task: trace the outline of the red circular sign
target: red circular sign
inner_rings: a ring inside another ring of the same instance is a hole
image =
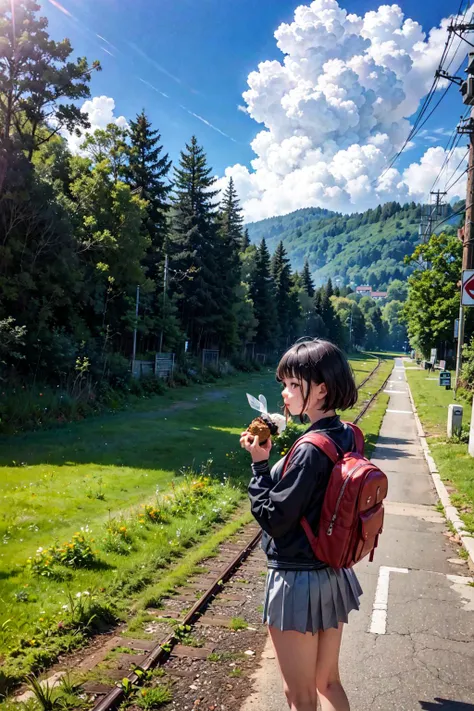
[[[474,299],[474,276],[473,274],[464,285],[464,289],[470,298]]]

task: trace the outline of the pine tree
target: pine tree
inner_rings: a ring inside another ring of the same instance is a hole
[[[282,348],[288,347],[293,329],[290,322],[290,316],[292,309],[292,305],[290,297],[290,291],[292,284],[290,263],[284,246],[282,241],[280,241],[274,254],[271,261],[271,272],[273,279],[275,290],[275,297],[278,316],[278,321],[280,325],[280,344]]]
[[[217,278],[221,288],[220,306],[224,321],[223,331],[219,335],[219,339],[224,348],[230,351],[238,344],[236,310],[237,288],[240,283],[241,272],[239,252],[242,241],[242,228],[243,218],[239,200],[231,177],[227,188],[224,194],[219,215],[219,234],[220,240],[218,248],[218,262],[219,274]]]
[[[325,288],[322,289],[321,302],[321,316],[324,322],[327,337],[335,344],[341,344],[341,324],[338,316],[331,301],[332,291],[332,283],[330,279]]]
[[[156,280],[160,263],[163,259],[163,249],[168,230],[169,194],[172,188],[168,176],[171,165],[168,154],[162,154],[163,148],[160,144],[161,137],[158,130],[153,130],[146,115],[144,111],[136,116],[136,121],[130,121],[130,138],[129,163],[125,171],[125,177],[130,186],[139,193],[141,197],[147,201],[147,215],[144,226],[150,238],[151,243],[146,262],[149,277]]]
[[[313,303],[313,308],[315,313],[321,316],[322,314],[322,289],[320,288],[315,291]]]
[[[244,252],[250,245],[250,240],[248,228],[245,228],[244,232],[243,233],[241,244],[241,251]]]
[[[215,182],[212,169],[208,167],[206,155],[194,136],[181,154],[179,167],[175,167],[174,208],[173,230],[170,241],[173,268],[181,274],[180,281],[176,280],[174,288],[177,293],[182,325],[195,353],[202,348],[216,345],[217,335],[225,327],[220,305],[220,285],[215,275],[219,273],[218,264],[219,249],[214,200],[218,192],[212,189]]]
[[[325,292],[326,292],[328,298],[329,298],[334,295],[334,292],[331,278],[329,278],[325,288]]]
[[[257,250],[255,270],[252,276],[251,287],[251,295],[254,305],[254,312],[258,322],[256,337],[257,346],[266,350],[271,350],[276,347],[278,342],[279,330],[278,317],[276,303],[274,286],[270,269],[270,255],[267,248],[265,239],[262,240]]]
[[[306,292],[308,296],[313,297],[315,292],[314,285],[309,268],[309,263],[306,258],[302,274],[302,281],[303,287]]]
[[[36,17],[41,7],[35,0],[0,0],[0,26],[1,50],[0,73],[0,137],[5,147],[14,142],[24,151],[30,160],[39,146],[48,141],[64,128],[71,132],[78,128],[89,128],[87,114],[82,113],[78,103],[60,103],[67,99],[76,101],[90,96],[88,84],[92,70],[101,69],[98,61],[89,66],[85,58],[80,58],[75,62],[70,60],[72,48],[68,39],[58,42],[51,40],[47,32],[48,21],[46,17]]]

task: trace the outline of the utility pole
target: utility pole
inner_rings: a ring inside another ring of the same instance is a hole
[[[465,309],[462,302],[462,277],[465,269],[474,269],[474,227],[473,223],[474,183],[473,177],[474,165],[474,108],[472,108],[469,119],[462,119],[457,128],[458,133],[469,136],[469,155],[467,188],[464,227],[460,232],[463,244],[460,305],[455,380],[454,389],[455,398],[457,390],[462,364],[462,353],[464,342],[464,327]],[[468,56],[468,64],[466,69],[467,79],[451,76],[446,71],[440,70],[436,73],[438,77],[444,78],[458,85],[465,105],[474,107],[474,53],[470,52]],[[474,31],[474,22],[456,24],[452,23],[448,28],[448,32],[453,32],[463,40],[462,33]]]
[[[132,377],[133,375],[136,356],[136,352],[137,330],[138,323],[139,301],[140,288],[137,284],[136,297],[136,304],[135,325],[133,339],[132,367]]]
[[[163,291],[163,303],[162,308],[163,312],[162,317],[162,325],[160,337],[159,353],[163,352],[162,351],[163,340],[164,330],[164,324],[166,301],[167,290],[168,268],[168,256],[166,253],[165,258],[164,268]]]
[[[421,219],[419,229],[419,233],[421,240],[425,243],[431,238],[433,230],[433,223],[437,221],[439,218],[444,216],[446,205],[443,200],[447,193],[438,190],[430,192],[430,204],[423,206]],[[434,204],[432,204],[431,198],[434,198]]]
[[[465,270],[474,268],[474,225],[473,221],[474,213],[473,207],[474,201],[474,124],[473,109],[471,112],[471,117],[458,126],[458,133],[469,135],[470,144],[469,151],[468,173],[466,198],[465,219],[464,227],[461,231],[463,245],[462,266],[462,274]],[[462,303],[462,287],[461,290],[461,300],[459,314],[458,339],[457,347],[456,370],[454,387],[455,397],[457,389],[462,365],[462,351],[464,343],[465,309]],[[472,100],[474,106],[474,83],[473,88]],[[470,93],[465,95],[469,97]]]
[[[474,269],[474,226],[473,222],[474,212],[473,208],[474,200],[474,108],[472,108],[470,118],[461,121],[457,129],[460,134],[469,136],[469,157],[467,177],[467,185],[465,215],[465,224],[461,233],[463,245],[462,265],[462,275],[465,269]],[[461,291],[457,351],[454,390],[456,396],[462,363],[462,353],[464,342],[465,309],[462,303],[462,276],[461,274]],[[466,71],[468,75],[466,80],[462,81],[460,89],[464,104],[474,107],[474,53],[470,52],[468,59],[468,65]],[[474,24],[457,27],[461,31],[469,31],[474,30]]]

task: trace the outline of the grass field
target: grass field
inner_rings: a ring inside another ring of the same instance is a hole
[[[463,408],[463,435],[460,439],[447,440],[447,427],[448,405],[454,403],[454,393],[438,385],[437,374],[418,369],[406,371],[408,380],[421,422],[425,431],[430,448],[441,477],[450,488],[451,500],[458,509],[467,530],[474,535],[474,460],[468,453],[467,441],[472,409],[472,400],[466,399],[457,401]],[[454,373],[452,373],[452,382],[454,382]]]
[[[253,416],[244,393],[267,395],[270,411],[279,411],[281,386],[275,382],[273,370],[221,379],[217,384],[180,389],[142,403],[138,409],[90,419],[74,424],[0,440],[0,601],[0,652],[19,653],[10,668],[39,668],[61,650],[77,643],[76,628],[70,621],[93,610],[98,624],[123,610],[139,591],[159,585],[163,568],[230,515],[241,500],[249,477],[248,455],[238,447],[239,434]],[[190,509],[173,504],[172,516],[154,521],[142,507],[145,502],[155,509],[165,505],[162,498],[168,495],[190,501],[188,472],[214,473],[203,494]],[[383,395],[362,421],[369,445],[375,441],[388,398]],[[393,364],[387,360],[360,393],[363,402],[387,377]],[[82,567],[59,565],[46,550],[55,544],[66,555],[75,550]],[[375,359],[360,355],[351,361],[359,383],[373,370]],[[59,649],[55,640],[65,618],[71,635],[62,634]],[[351,420],[360,408],[342,415]]]

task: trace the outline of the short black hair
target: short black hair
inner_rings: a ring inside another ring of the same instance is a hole
[[[327,390],[327,395],[323,404],[323,411],[351,409],[356,403],[359,396],[352,369],[346,357],[339,347],[328,340],[314,338],[296,342],[281,358],[276,371],[276,380],[280,383],[283,379],[294,378],[300,381],[306,381],[308,385],[306,396],[301,385],[301,392],[304,399],[303,408],[299,416],[301,422],[305,422],[303,415],[309,400],[312,382],[318,384],[325,383]]]

